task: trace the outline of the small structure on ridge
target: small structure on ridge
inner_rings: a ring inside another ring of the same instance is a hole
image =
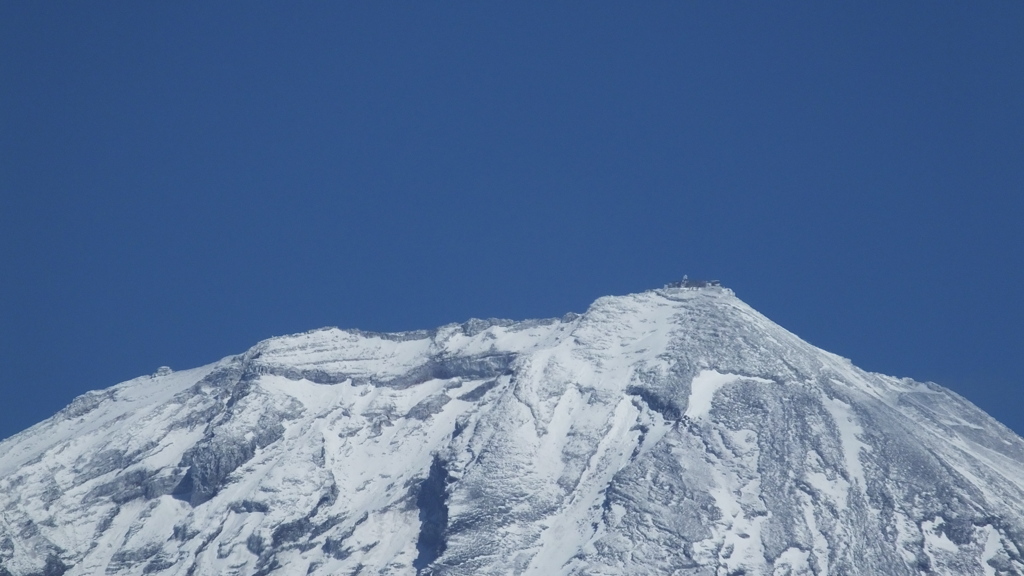
[[[673,282],[666,285],[666,288],[688,288],[695,289],[711,287],[721,287],[721,282],[718,280],[690,280],[687,275],[684,275],[681,281]]]

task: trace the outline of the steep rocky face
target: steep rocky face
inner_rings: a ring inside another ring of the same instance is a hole
[[[400,574],[417,575],[702,575],[1024,575],[1024,441],[966,401],[939,386],[864,372],[778,327],[720,287],[665,289],[597,300],[585,314],[544,321],[473,321],[428,332],[377,334],[329,329],[265,341],[244,354],[198,369],[143,377],[80,397],[56,416],[0,444],[0,576],[121,574],[200,575]]]

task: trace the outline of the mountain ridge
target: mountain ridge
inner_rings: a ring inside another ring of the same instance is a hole
[[[473,320],[429,330],[387,334],[329,328],[264,340],[245,352],[196,369],[145,376],[79,397],[57,415],[0,443],[0,574],[283,574],[689,574],[1024,574],[1024,441],[961,397],[939,386],[862,371],[845,358],[815,348],[744,304],[728,288],[671,286],[641,293],[600,298],[584,313],[543,320]]]

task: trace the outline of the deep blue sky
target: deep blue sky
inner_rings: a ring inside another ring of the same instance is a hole
[[[431,327],[472,317],[547,317],[584,309],[595,297],[654,288],[683,275],[719,278],[750,304],[805,339],[871,370],[943,383],[1024,433],[1024,222],[1024,2],[854,2],[850,3],[499,3],[110,3],[0,2],[0,438],[47,417],[79,394],[168,366],[187,369],[241,351],[267,337],[330,325],[388,331]]]

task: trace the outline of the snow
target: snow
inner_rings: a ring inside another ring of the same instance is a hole
[[[861,441],[859,437],[863,432],[857,421],[850,405],[836,398],[824,397],[824,404],[832,416],[834,424],[838,428],[847,470],[851,477],[851,481],[863,491],[867,488],[864,469],[861,459],[861,452],[870,450],[869,446]]]
[[[691,390],[685,416],[694,419],[707,415],[710,411],[715,393],[724,386],[738,380],[739,376],[732,374],[722,374],[712,370],[703,370],[691,381]]]
[[[946,564],[946,558],[953,557],[959,552],[958,546],[948,538],[944,532],[942,532],[941,527],[945,522],[944,518],[936,516],[931,520],[926,520],[921,523],[921,532],[924,541],[923,552],[927,555],[932,566],[942,566]]]
[[[41,572],[46,556],[55,549],[70,567],[66,575],[151,573],[166,576],[258,573],[277,561],[281,576],[368,573],[416,575],[417,543],[429,515],[420,508],[421,485],[437,462],[449,478],[433,505],[446,508],[445,551],[430,570],[448,576],[500,574],[639,576],[654,573],[682,573],[697,564],[709,573],[786,574],[855,573],[854,562],[883,550],[910,572],[926,554],[936,574],[956,574],[951,567],[969,565],[988,575],[997,573],[989,561],[1006,560],[1004,547],[1024,547],[992,526],[1024,522],[1024,442],[962,400],[940,388],[863,372],[842,358],[814,348],[736,299],[729,290],[663,290],[599,299],[581,316],[546,321],[472,321],[421,332],[390,335],[328,329],[270,339],[247,352],[198,369],[145,376],[84,397],[54,417],[0,444],[0,566],[15,576]],[[226,467],[211,499],[194,506],[169,494],[188,470],[183,455],[199,446],[208,465]],[[946,518],[976,522],[971,542],[958,546],[944,533]],[[505,357],[493,373],[464,367],[495,354]],[[869,484],[893,504],[882,512],[864,495]],[[683,417],[650,397],[684,408]]]
[[[735,374],[723,374],[713,370],[703,370],[691,381],[691,390],[685,415],[692,419],[698,419],[707,416],[711,409],[714,396],[721,388],[742,379],[749,380],[766,384],[771,384],[772,380],[756,377],[746,377]]]
[[[984,530],[986,534],[985,545],[982,555],[979,560],[985,573],[985,576],[997,576],[996,570],[988,561],[995,559],[996,555],[1002,550],[999,533],[992,525],[984,526]]]
[[[815,508],[808,497],[804,495],[804,501],[802,509],[804,521],[812,538],[812,549],[814,553],[816,561],[816,573],[821,574],[826,574],[830,573],[829,566],[829,560],[831,552],[831,547],[826,536],[819,527],[817,519],[815,515]]]
[[[534,574],[542,576],[568,574],[568,568],[574,555],[591,541],[594,535],[594,524],[600,520],[604,491],[613,477],[626,463],[635,445],[635,435],[629,435],[629,429],[636,421],[639,412],[628,399],[623,399],[615,408],[609,428],[589,462],[570,501],[544,523],[548,526],[541,535],[537,553],[533,557],[524,574]]]
[[[0,443],[0,477],[8,476],[26,463],[39,457],[56,446],[78,440],[78,451],[85,452],[103,441],[102,429],[116,422],[124,426],[129,422],[138,421],[140,417],[136,412],[143,406],[166,404],[214,369],[219,364],[213,364],[202,367],[158,376],[144,376],[117,385],[104,392],[89,392],[75,400],[72,405],[76,403],[88,404],[95,400],[99,402],[96,408],[79,417],[72,417],[61,412],[41,423]],[[88,437],[88,443],[80,442]]]

